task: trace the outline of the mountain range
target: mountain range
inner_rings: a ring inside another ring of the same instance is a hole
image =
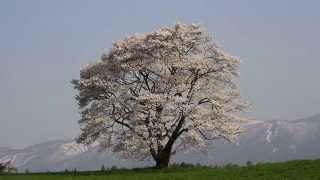
[[[214,141],[208,148],[206,153],[191,151],[178,153],[172,157],[172,162],[176,162],[199,163],[209,165],[221,165],[230,163],[244,165],[248,160],[254,163],[261,162],[269,162],[284,161],[296,159],[320,159],[320,114],[311,117],[295,120],[251,121],[245,125],[246,131],[241,135],[236,143],[232,144],[221,141]],[[11,161],[12,165],[20,171],[27,169],[33,172],[56,171],[62,171],[66,169],[89,170],[98,170],[103,164],[106,168],[114,166],[130,168],[135,167],[150,166],[154,165],[152,161],[142,161],[142,162],[125,159],[121,159],[118,155],[111,152],[102,152],[97,143],[87,146],[81,144],[77,144],[73,139],[50,141],[44,143],[38,144],[22,149],[17,149],[6,147],[0,147],[0,162],[4,162]]]

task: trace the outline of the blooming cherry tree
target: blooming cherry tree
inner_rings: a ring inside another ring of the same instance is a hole
[[[205,149],[210,140],[223,139],[232,142],[237,135],[242,132],[241,126],[243,119],[237,116],[246,106],[240,99],[239,91],[234,81],[238,74],[239,60],[227,54],[217,46],[209,35],[198,25],[188,25],[179,23],[171,27],[165,27],[150,33],[136,34],[114,43],[110,51],[102,56],[100,60],[93,64],[87,66],[80,71],[80,80],[73,80],[74,88],[79,91],[76,97],[81,110],[81,118],[79,122],[82,133],[77,139],[79,143],[89,144],[98,140],[104,148],[109,148],[127,158],[135,158],[141,160],[148,158],[154,158],[157,167],[168,167],[171,155],[178,151],[188,148]]]

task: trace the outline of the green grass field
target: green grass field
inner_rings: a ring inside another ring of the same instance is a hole
[[[101,172],[100,171],[94,172],[61,173],[24,174],[13,175],[15,174],[0,175],[0,180],[57,180],[55,179],[64,180],[118,180],[116,179],[125,180],[202,180],[308,180],[320,180],[320,160],[302,160],[298,161],[291,161],[283,163],[270,163],[254,165],[242,167],[230,165],[229,166],[212,168],[213,167],[190,167],[188,168],[174,167],[162,170],[150,169],[122,170],[116,170]]]

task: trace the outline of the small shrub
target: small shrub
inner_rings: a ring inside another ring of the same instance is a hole
[[[189,168],[194,167],[194,165],[190,163],[182,162],[180,165],[180,167],[185,168]]]
[[[103,164],[100,170],[103,171],[101,172],[105,171],[105,166]]]
[[[230,163],[227,164],[223,167],[228,168],[233,168],[238,167],[238,165]]]
[[[117,170],[118,168],[118,167],[114,165],[115,166],[112,166],[110,170]]]
[[[248,160],[246,163],[246,166],[252,166],[254,164],[252,162]]]

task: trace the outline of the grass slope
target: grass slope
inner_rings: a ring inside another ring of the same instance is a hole
[[[55,179],[64,180],[115,180],[119,179],[124,180],[195,180],[320,180],[320,160],[300,160],[298,161],[292,161],[281,163],[269,163],[240,167],[231,165],[223,167],[218,167],[214,168],[210,167],[192,167],[188,168],[174,167],[162,170],[150,169],[122,170],[114,170],[102,172],[89,172],[67,173],[52,173],[14,174],[0,175],[0,180],[57,180]]]

